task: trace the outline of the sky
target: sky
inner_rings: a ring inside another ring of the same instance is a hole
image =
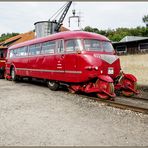
[[[100,29],[104,30],[111,29],[115,29],[119,27],[125,27],[130,28],[140,26],[145,26],[145,25],[142,21],[143,16],[148,14],[148,2],[88,2],[80,2],[76,1],[72,3],[72,4],[64,20],[63,25],[68,28],[73,30],[74,29],[78,29],[76,19],[72,19],[71,22],[71,28],[69,28],[68,21],[68,17],[73,15],[72,14],[72,10],[75,9],[77,14],[81,15],[81,19],[80,28],[85,28],[83,27],[89,26]],[[46,21],[50,19],[52,15],[62,7],[66,2],[60,2],[56,1],[58,2],[0,2],[0,34],[10,32],[8,33],[15,32],[22,33],[30,31],[34,29],[34,23],[40,21]]]

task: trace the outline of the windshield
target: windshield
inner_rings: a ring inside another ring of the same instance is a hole
[[[81,41],[80,39],[70,39],[65,42],[66,44],[66,50],[67,52],[71,52],[75,51],[79,49],[80,50],[82,50],[82,46]]]
[[[84,39],[84,49],[90,51],[100,51],[109,52],[113,52],[114,49],[113,48],[112,44],[110,42],[106,41],[101,41],[93,39]]]

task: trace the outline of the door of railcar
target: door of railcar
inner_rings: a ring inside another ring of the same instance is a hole
[[[5,67],[5,63],[6,53],[6,49],[2,49],[4,50],[0,50],[0,68],[4,68]]]
[[[81,73],[82,72],[78,71],[77,62],[78,62],[78,56],[79,56],[77,52],[79,50],[81,50],[81,40],[79,39],[69,39],[65,41],[65,75],[66,81],[71,82],[77,82],[79,77]]]
[[[64,76],[65,70],[65,59],[64,46],[64,42],[61,38],[60,40],[57,40],[56,54],[55,57],[55,68],[54,75],[54,79],[58,80],[62,81],[60,80],[64,81],[65,79],[65,74]]]
[[[36,77],[40,77],[41,73],[41,71],[39,71],[39,65],[40,67],[39,63],[41,63],[40,60],[41,59],[40,56],[37,55],[40,55],[41,49],[41,45],[42,44],[38,43],[36,44],[35,44],[28,46],[29,51],[28,54],[28,68],[27,66],[28,70],[28,76]]]

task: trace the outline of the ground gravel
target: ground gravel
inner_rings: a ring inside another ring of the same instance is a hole
[[[92,146],[96,145],[103,146],[148,146],[148,115],[141,114],[126,110],[122,110],[106,106],[98,102],[93,101],[86,98],[83,98],[78,95],[73,95],[61,90],[55,92],[51,91],[44,85],[40,83],[38,84],[23,82],[19,83],[11,82],[13,81],[0,80],[0,145],[3,146],[25,146],[23,145],[32,146],[47,146],[59,146],[63,145],[78,146],[78,145],[85,146]]]

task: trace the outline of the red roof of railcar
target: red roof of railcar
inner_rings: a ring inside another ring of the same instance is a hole
[[[11,46],[9,49],[14,49],[19,47],[23,47],[24,46],[33,44],[38,43],[44,42],[50,40],[59,39],[63,38],[61,39],[68,39],[72,38],[70,39],[77,38],[91,38],[100,40],[109,41],[109,39],[102,35],[94,33],[87,32],[81,31],[64,31],[66,32],[55,33],[57,34],[49,35],[50,36],[35,39],[24,42]]]

